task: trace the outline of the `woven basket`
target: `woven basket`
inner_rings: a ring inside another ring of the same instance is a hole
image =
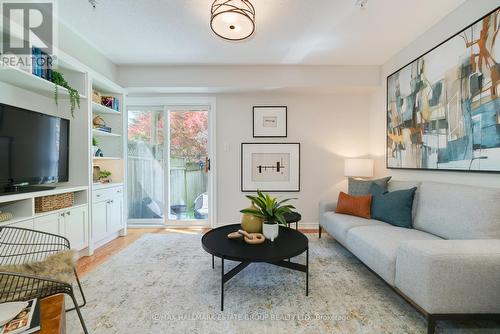
[[[35,198],[35,212],[38,213],[48,212],[70,207],[74,205],[74,193],[66,193],[41,197]]]

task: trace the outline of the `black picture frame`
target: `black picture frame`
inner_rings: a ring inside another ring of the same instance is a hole
[[[253,106],[252,111],[252,132],[253,138],[286,138],[288,133],[288,107],[283,105],[260,105],[258,106]],[[255,133],[255,113],[256,109],[260,109],[258,108],[284,108],[285,110],[285,134],[283,135],[278,135],[274,136],[268,135],[269,136],[257,135]]]
[[[301,191],[301,146],[300,142],[242,142],[240,150],[240,188],[241,192],[246,193],[255,193],[257,189],[253,189],[247,190],[244,189],[243,172],[243,149],[245,145],[298,145],[298,185],[297,189],[290,190],[276,189],[259,189],[257,190],[266,192],[287,193],[293,193]]]
[[[500,168],[498,171],[494,170],[455,169],[435,168],[420,168],[398,167],[389,166],[389,157],[388,150],[389,138],[388,134],[389,124],[389,78],[415,62],[429,53],[440,47],[463,32],[492,14],[500,9],[500,6],[497,7],[473,22],[469,24],[445,40],[412,60],[386,76],[386,111],[385,134],[385,167],[389,170],[398,170],[421,171],[444,172],[470,173],[483,174],[500,174]]]

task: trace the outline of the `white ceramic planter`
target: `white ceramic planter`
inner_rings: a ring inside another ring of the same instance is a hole
[[[268,224],[264,223],[263,226],[263,233],[265,237],[273,242],[276,237],[277,239],[279,232],[279,224]]]

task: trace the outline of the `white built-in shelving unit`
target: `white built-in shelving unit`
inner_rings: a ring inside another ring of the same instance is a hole
[[[126,185],[124,181],[126,177],[126,141],[126,120],[124,116],[125,90],[117,84],[61,51],[55,69],[63,74],[68,83],[80,92],[80,108],[75,110],[73,117],[70,112],[69,94],[66,88],[58,87],[58,104],[54,102],[55,84],[21,69],[0,65],[0,102],[70,120],[70,149],[69,182],[57,184],[55,189],[51,190],[0,196],[0,210],[13,213],[14,219],[0,223],[0,227],[8,225],[35,229],[63,235],[70,239],[73,248],[80,251],[80,255],[91,255],[95,248],[119,236],[126,234]],[[76,196],[73,207],[42,213],[36,213],[34,204],[37,197],[59,194],[70,192]],[[92,101],[92,89],[98,90],[103,96],[115,96],[119,101],[121,110],[117,111]],[[94,166],[111,171],[111,182],[106,184],[94,183],[93,178]],[[112,129],[111,133],[94,129],[92,120],[99,114]],[[93,157],[92,138],[97,138],[104,157]]]

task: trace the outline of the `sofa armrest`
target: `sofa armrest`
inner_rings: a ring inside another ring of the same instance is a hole
[[[324,226],[322,224],[324,213],[332,211],[335,211],[337,204],[337,202],[336,201],[326,200],[321,200],[319,203],[319,222],[320,226]]]
[[[430,314],[444,314],[455,313],[460,314],[483,313],[500,313],[500,240],[492,239],[490,240],[416,240],[403,242],[397,251],[395,284],[398,289]]]

